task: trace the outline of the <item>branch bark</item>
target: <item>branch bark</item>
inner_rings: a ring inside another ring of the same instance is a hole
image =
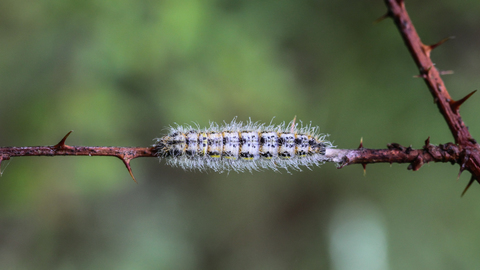
[[[132,172],[130,165],[130,160],[141,157],[156,157],[155,151],[153,147],[108,147],[98,146],[94,147],[84,146],[70,146],[65,144],[67,137],[71,134],[72,130],[64,136],[60,142],[52,146],[13,147],[0,147],[0,161],[10,159],[11,157],[28,156],[71,156],[69,155],[78,156],[111,156],[116,157],[122,160],[129,172],[133,180],[137,182]]]
[[[420,72],[420,77],[422,77],[427,85],[441,113],[445,119],[454,137],[456,143],[465,146],[475,144],[468,130],[460,116],[459,107],[463,102],[453,100],[447,90],[438,70],[437,70],[430,57],[431,51],[446,40],[445,39],[434,45],[426,45],[422,43],[414,26],[407,12],[403,1],[395,0],[385,0],[389,11],[388,16],[392,17]]]
[[[431,60],[430,54],[433,49],[447,40],[447,38],[433,45],[426,45],[422,43],[418,34],[406,10],[405,5],[403,0],[385,0],[388,11],[385,17],[391,17],[396,25],[420,72],[420,77],[423,78],[448,126],[464,158],[458,162],[460,165],[460,173],[465,169],[472,173],[472,177],[467,189],[473,181],[480,179],[480,147],[476,141],[469,132],[460,115],[459,108],[475,91],[463,98],[457,101],[452,99],[438,71]]]
[[[463,158],[461,149],[457,145],[450,143],[437,146],[431,144],[427,138],[425,145],[422,149],[414,149],[410,147],[404,147],[395,143],[387,145],[387,149],[365,149],[361,143],[359,149],[338,149],[330,148],[326,150],[325,161],[338,163],[340,168],[348,165],[355,164],[384,163],[410,163],[409,169],[416,171],[424,164],[430,162],[449,162],[453,164],[458,163]],[[72,132],[68,132],[60,142],[55,145],[49,146],[13,147],[0,147],[0,161],[9,159],[13,157],[28,156],[111,156],[116,157],[122,160],[126,166],[134,181],[135,180],[130,167],[130,160],[141,157],[157,157],[155,147],[124,147],[84,146],[70,146],[65,144],[66,139]]]
[[[387,145],[387,149],[366,149],[361,146],[357,149],[328,149],[326,155],[329,161],[340,163],[339,169],[351,164],[362,164],[364,165],[372,163],[410,163],[408,169],[415,171],[419,169],[424,164],[430,162],[449,162],[453,164],[458,163],[458,161],[462,159],[462,152],[456,144],[448,143],[443,145],[435,146],[430,144],[429,139],[426,139],[425,146],[421,149],[414,149],[410,147],[404,147],[395,143]]]

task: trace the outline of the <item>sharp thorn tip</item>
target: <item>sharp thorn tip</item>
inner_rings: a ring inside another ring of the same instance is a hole
[[[382,21],[387,18],[391,17],[390,12],[388,12],[386,13],[374,21],[373,24],[376,24]]]
[[[72,129],[71,131],[70,131],[62,138],[60,142],[55,145],[54,148],[59,149],[64,148],[65,146],[65,144],[66,140],[73,131]]]
[[[134,182],[138,184],[138,183],[135,178],[131,169],[130,162],[131,159],[128,159],[124,157],[118,156],[116,157],[118,157],[122,160],[126,167],[130,175],[134,181]]]
[[[453,36],[447,37],[441,40],[435,44],[427,46],[430,47],[430,50],[434,49],[439,46],[446,42],[447,41],[453,38],[452,37]]]
[[[459,179],[464,170],[464,168],[465,167],[461,166],[459,172],[457,176],[457,181],[459,181]]]
[[[361,137],[360,142],[358,149],[362,149],[363,147],[363,137]]]
[[[454,71],[452,70],[446,70],[438,72],[441,73],[439,74],[443,76],[444,75],[450,75],[454,74]]]
[[[461,99],[457,101],[451,100],[449,103],[451,108],[454,112],[459,110],[460,106],[472,96],[478,90],[475,90],[473,91]]]
[[[469,182],[465,188],[461,195],[462,198],[466,192],[470,187],[475,180],[475,176],[474,178],[473,174]]]

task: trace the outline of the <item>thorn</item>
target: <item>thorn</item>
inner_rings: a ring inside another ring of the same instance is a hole
[[[454,74],[454,71],[452,70],[447,70],[443,71],[439,71],[439,74],[442,75],[450,75]]]
[[[455,38],[455,36],[449,36],[451,37],[447,37],[443,39],[435,44],[429,46],[431,49],[432,50],[441,45],[447,41]]]
[[[348,163],[342,163],[341,165],[337,167],[337,169],[341,169],[345,167],[346,166],[351,165]]]
[[[291,132],[289,132],[293,134],[294,132],[296,117],[296,116],[295,114],[293,121],[292,120]]]
[[[466,168],[462,165],[460,168],[457,178],[457,182],[458,181],[461,175],[465,169]]]
[[[382,21],[387,18],[391,17],[391,14],[389,10],[388,12],[383,15],[374,21],[373,24],[376,24]]]
[[[431,45],[426,45],[422,44],[422,47],[424,51],[427,55],[429,57],[432,50],[441,45],[447,41],[454,38],[454,36],[452,36],[443,39],[435,44]]]
[[[65,148],[65,142],[68,137],[73,131],[72,129],[71,131],[66,134],[62,139],[60,142],[53,146],[56,150],[59,150]]]
[[[361,137],[360,141],[360,145],[359,145],[358,149],[363,149],[363,137]]]
[[[6,169],[10,163],[6,163],[4,166],[3,171],[0,166],[0,177],[4,175],[3,174]],[[2,156],[4,157],[0,157],[0,163],[1,165],[1,161],[4,160],[10,160],[10,157],[8,156]]]
[[[425,148],[429,147],[430,145],[430,135],[425,141]]]
[[[420,70],[420,74],[412,76],[414,77],[412,78],[427,78],[429,74],[433,67],[434,66],[430,66],[429,68],[425,70],[423,69]]]
[[[350,164],[350,160],[346,157],[345,156],[341,164],[339,164],[341,165],[336,168],[339,169],[340,169],[344,167],[349,165]]]
[[[470,187],[475,180],[475,178],[472,174],[470,181],[469,182],[465,188],[461,195],[462,198],[466,192]]]
[[[362,163],[363,168],[364,176],[366,176],[366,166],[367,164],[366,163]]]
[[[346,163],[342,163],[341,165],[337,167],[337,169],[341,169],[346,166],[350,164]]]
[[[131,159],[126,158],[122,156],[116,156],[121,159],[125,165],[130,175],[134,181],[134,182],[138,184],[138,183],[135,178],[131,169],[130,164]]]
[[[410,170],[417,171],[422,167],[424,163],[422,158],[419,156],[417,156],[413,162],[409,165],[407,169]]]
[[[406,148],[401,145],[397,143],[390,143],[392,144],[387,144],[387,148],[390,150],[399,150],[403,152],[404,151],[406,151]]]
[[[460,156],[460,162],[459,160],[460,168],[457,178],[457,182],[458,181],[460,176],[466,168],[466,164],[470,158],[470,154],[468,150],[467,152],[466,150],[465,155]]]
[[[470,93],[463,98],[457,101],[451,100],[449,102],[451,108],[453,112],[458,112],[459,109],[461,105],[477,91],[478,90],[475,90]]]

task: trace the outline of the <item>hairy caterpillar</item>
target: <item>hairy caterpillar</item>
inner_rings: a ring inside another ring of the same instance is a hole
[[[262,169],[272,169],[277,172],[279,168],[301,170],[299,166],[305,166],[309,169],[311,165],[319,165],[324,163],[326,149],[332,147],[331,143],[325,140],[326,135],[319,134],[317,127],[295,123],[295,119],[287,125],[283,123],[279,125],[267,125],[249,121],[245,123],[239,122],[234,118],[232,122],[220,126],[212,122],[209,127],[202,130],[198,127],[176,125],[176,127],[171,127],[168,135],[156,139],[154,147],[158,157],[166,159],[168,165],[179,167],[188,170],[196,170],[203,171],[210,169],[217,172],[234,171],[241,172],[246,170],[250,171]]]

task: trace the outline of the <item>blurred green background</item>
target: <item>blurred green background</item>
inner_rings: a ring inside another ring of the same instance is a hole
[[[149,146],[170,124],[195,122],[202,126],[234,119],[268,122],[275,116],[274,123],[298,119],[318,125],[339,148],[356,148],[362,136],[366,148],[382,148],[393,142],[420,148],[429,135],[435,144],[453,141],[452,137],[423,81],[412,78],[418,71],[391,20],[373,24],[386,10],[383,1],[330,1],[148,0],[66,0],[1,0],[0,8],[0,146],[54,145],[69,131],[75,130],[66,143],[73,145]],[[361,166],[350,166],[339,170],[332,164],[292,174],[270,172],[217,174],[188,172],[166,166],[153,158],[135,159],[131,165],[139,183],[135,185],[120,160],[109,157],[24,157],[2,162],[0,184],[0,269],[471,269],[480,267],[480,186],[475,183],[464,198],[459,197],[469,178],[467,172],[456,182],[458,167],[447,164],[428,164],[416,172],[406,171],[407,164],[369,164],[365,178]],[[432,57],[440,70],[454,70],[456,74],[443,77],[453,98],[458,99],[478,88],[480,65],[480,1],[406,1],[407,8],[424,43],[432,44],[448,36],[457,36],[434,51]],[[479,110],[480,98],[477,93],[460,111],[474,138],[480,139]]]

